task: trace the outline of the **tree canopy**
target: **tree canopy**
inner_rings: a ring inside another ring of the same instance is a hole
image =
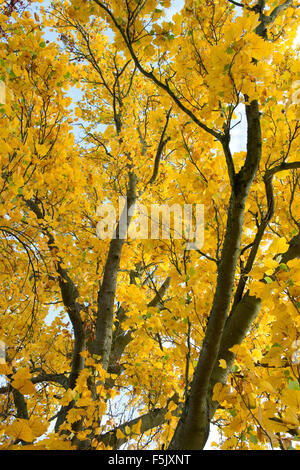
[[[297,39],[299,4],[292,0],[250,0],[242,3],[232,0],[186,0],[182,2],[166,0],[55,0],[48,3],[20,0],[0,0],[0,167],[0,251],[0,338],[3,351],[0,366],[0,436],[2,449],[185,449],[204,449],[213,423],[220,433],[214,448],[238,450],[299,449],[300,391],[300,221],[299,217],[300,139],[300,66]],[[187,250],[188,235],[183,231],[179,238],[171,218],[168,236],[139,237],[136,207],[204,207],[203,243]],[[105,210],[126,200],[125,210],[117,212],[114,236],[104,236]]]

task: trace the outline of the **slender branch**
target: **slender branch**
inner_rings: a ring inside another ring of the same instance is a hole
[[[235,176],[236,176],[234,164],[229,144],[230,142],[230,135],[228,131],[227,135],[222,138],[221,141],[227,165],[228,173],[230,181],[231,187],[233,188],[235,184]]]
[[[166,131],[167,129],[172,108],[171,107],[167,113],[166,121],[165,125],[161,134],[160,141],[157,150],[154,163],[153,173],[146,186],[151,185],[154,183],[157,177],[158,173],[160,160],[165,146],[170,139],[169,137],[165,138]]]
[[[296,161],[294,162],[290,162],[288,163],[284,162],[274,167],[267,170],[267,174],[272,175],[272,176],[276,173],[282,171],[294,169],[300,169],[300,161]]]
[[[228,0],[229,2],[236,6],[244,8],[242,7],[245,7],[245,4],[237,2],[234,0]]]
[[[162,408],[158,408],[151,411],[139,417],[127,422],[108,432],[100,436],[96,439],[101,442],[115,450],[118,449],[132,437],[130,432],[127,436],[126,433],[125,428],[130,428],[130,431],[136,425],[140,422],[141,425],[139,434],[142,434],[152,429],[165,423],[165,416],[168,410],[168,406],[171,401],[178,403],[177,395],[175,395],[170,399],[169,399],[166,406]],[[171,413],[175,416],[178,416],[180,411],[180,405]],[[120,430],[125,436],[121,438],[117,438],[117,431]]]
[[[39,376],[31,378],[31,382],[34,384],[38,384],[44,382],[52,382],[57,383],[61,385],[66,389],[68,388],[68,379],[65,374],[49,374],[43,373],[39,375]],[[0,394],[4,394],[9,392],[10,390],[10,385],[6,385],[8,386],[4,386],[0,387]]]

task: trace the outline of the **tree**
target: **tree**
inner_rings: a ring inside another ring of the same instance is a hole
[[[220,449],[297,448],[300,409],[299,312],[300,223],[299,218],[299,50],[293,47],[300,13],[293,1],[239,3],[232,0],[190,0],[167,22],[164,17],[172,6],[170,0],[60,0],[48,6],[1,2],[1,79],[7,93],[1,108],[1,304],[0,331],[7,359],[0,367],[4,379],[0,392],[2,448],[53,449],[204,449],[212,423],[220,429]],[[174,216],[167,237],[140,238],[134,208],[204,204],[204,245],[187,250],[188,234],[178,237]],[[122,196],[128,205],[120,209],[116,226],[106,214],[112,206],[117,208]],[[233,148],[232,135],[240,128],[240,149]],[[49,28],[56,32],[57,41],[50,40]]]

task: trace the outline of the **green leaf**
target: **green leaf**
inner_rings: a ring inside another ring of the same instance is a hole
[[[293,390],[295,390],[300,391],[300,387],[298,381],[296,380],[294,381],[290,381],[288,385],[288,389]]]
[[[280,265],[280,269],[284,271],[288,271],[289,270],[288,266],[284,263],[281,263]]]
[[[168,32],[167,31],[166,38],[169,40],[173,40],[175,37],[172,33]]]
[[[270,277],[266,276],[264,279],[267,284],[271,284],[273,281]]]
[[[250,434],[250,441],[254,444],[256,445],[258,442],[258,440],[256,436]]]
[[[193,267],[191,267],[189,271],[190,275],[192,276],[196,273],[196,269]]]
[[[225,74],[229,71],[230,67],[230,64],[226,64],[224,67],[223,72],[223,74]]]

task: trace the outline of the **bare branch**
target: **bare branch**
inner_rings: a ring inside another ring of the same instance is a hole
[[[236,176],[234,164],[229,144],[230,140],[229,133],[228,131],[228,134],[221,139],[221,141],[227,165],[228,173],[231,186],[233,188],[235,184],[235,174]]]
[[[158,408],[151,411],[139,417],[127,422],[108,432],[100,436],[98,436],[97,440],[104,443],[106,446],[110,446],[115,450],[120,448],[120,446],[127,442],[131,438],[131,434],[126,436],[125,428],[129,427],[131,429],[137,424],[141,421],[140,435],[152,429],[165,423],[165,416],[168,410],[168,406],[171,401],[178,403],[177,395],[175,395],[170,399],[168,400],[167,405],[163,408]],[[117,438],[117,430],[123,431],[124,437],[120,438]],[[180,406],[177,409],[173,411],[174,416],[179,416]]]
[[[167,113],[166,121],[165,125],[161,134],[160,141],[157,150],[154,163],[153,173],[151,177],[146,185],[152,185],[155,181],[157,177],[158,173],[159,165],[162,154],[165,146],[170,139],[169,137],[165,138],[166,131],[167,129],[172,108],[171,107]]]

